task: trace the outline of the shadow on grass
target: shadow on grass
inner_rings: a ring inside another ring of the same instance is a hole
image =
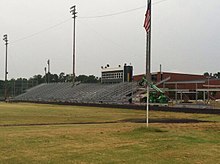
[[[136,133],[141,133],[150,132],[155,133],[168,132],[167,130],[163,130],[155,127],[139,127],[141,128],[137,128],[132,131]]]
[[[57,123],[33,123],[15,124],[0,124],[0,127],[4,127],[21,126],[51,126],[68,125],[83,124],[81,125],[92,124],[104,124],[121,123],[146,123],[146,119],[142,118],[137,118],[133,119],[134,118],[130,119],[126,119],[117,121],[101,122],[77,122]],[[193,119],[149,119],[149,123],[197,123],[208,122],[212,122],[210,121],[205,121]]]
[[[119,134],[116,134],[120,137],[125,138],[138,139],[143,138],[141,139],[146,138],[152,137],[153,134],[154,138],[156,136],[160,136],[167,135],[165,134],[169,131],[162,129],[161,129],[157,127],[151,127],[153,126],[149,127],[144,126],[140,127],[134,129],[130,131],[123,132]]]
[[[211,122],[209,121],[205,121],[193,119],[149,119],[149,123],[198,123],[207,122]],[[140,123],[146,123],[146,119],[144,118],[137,118],[135,119],[129,119],[121,120],[121,122],[125,122]]]

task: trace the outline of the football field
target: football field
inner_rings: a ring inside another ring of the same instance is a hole
[[[151,111],[149,112],[150,120],[149,128],[146,128],[145,119],[145,110],[118,109],[110,108],[87,107],[56,105],[48,105],[21,103],[0,103],[0,163],[83,163],[131,163],[168,163],[199,163],[220,163],[220,115],[197,114]]]

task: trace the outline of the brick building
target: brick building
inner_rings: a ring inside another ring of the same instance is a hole
[[[184,97],[190,99],[220,99],[220,79],[213,78],[202,75],[188,74],[179,73],[165,72],[154,72],[156,73],[152,73],[151,77],[153,82],[158,85],[158,87],[162,89],[173,99],[184,99]],[[137,75],[133,76],[133,81],[137,81],[141,80],[144,75],[143,74],[141,75]]]

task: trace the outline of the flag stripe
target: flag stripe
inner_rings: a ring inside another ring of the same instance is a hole
[[[144,27],[147,32],[151,31],[150,30],[150,26],[151,20],[150,22],[151,18],[151,1],[150,3],[149,1],[148,6],[145,16]]]

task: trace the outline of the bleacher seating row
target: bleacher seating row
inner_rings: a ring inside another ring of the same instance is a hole
[[[120,104],[129,103],[129,101],[137,90],[138,86],[136,82],[124,82],[126,83],[110,84],[105,84],[95,83],[85,84],[81,83],[77,85],[72,86],[74,85],[71,83],[52,83],[46,84],[48,83],[41,84],[28,90],[24,93],[14,98],[15,101],[46,102],[58,102],[81,103],[97,103]]]

